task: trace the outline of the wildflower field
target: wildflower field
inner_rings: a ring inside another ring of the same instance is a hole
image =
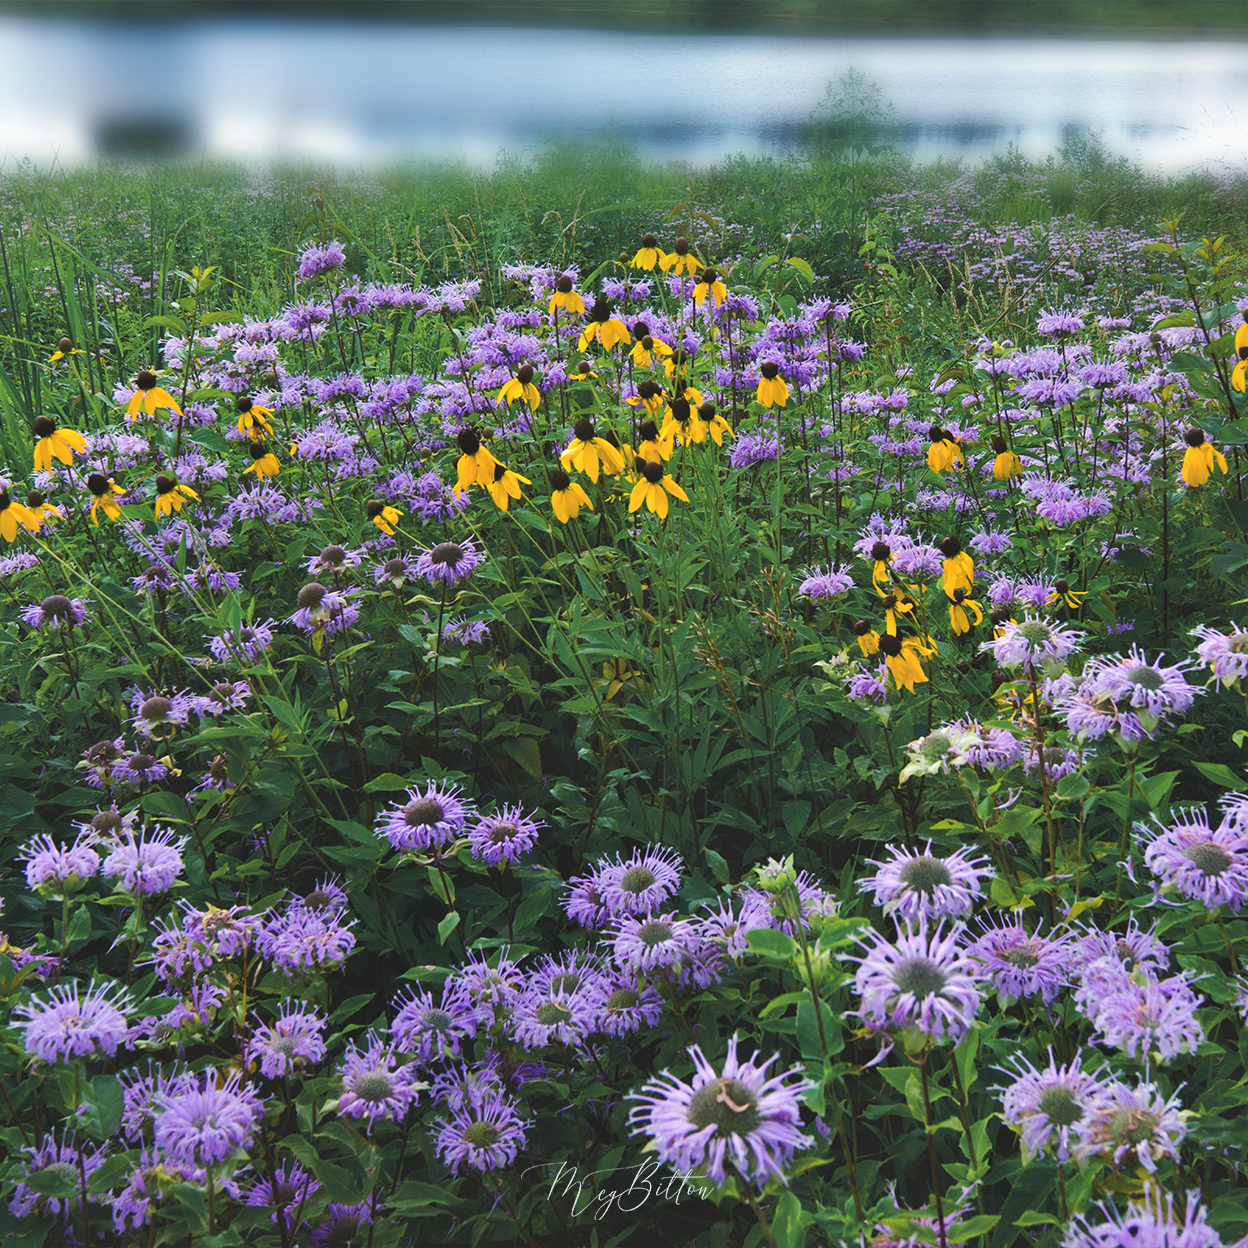
[[[844,153],[785,164],[739,160],[696,174],[558,150],[484,178],[447,168],[351,180],[184,169],[11,176],[0,183],[0,955],[0,1221],[15,1244],[258,1245],[525,1244],[535,1246],[1233,1245],[1248,1236],[1248,985],[1248,769],[1248,289],[1243,180],[1152,180],[1085,149],[1039,166],[1012,155],[971,171]]]

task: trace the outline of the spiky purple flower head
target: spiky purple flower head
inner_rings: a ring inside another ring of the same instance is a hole
[[[271,618],[262,621],[240,626],[236,629],[226,631],[222,634],[209,637],[208,642],[210,652],[221,663],[229,662],[255,664],[263,653],[273,645],[276,621]]]
[[[445,541],[423,551],[415,563],[416,572],[433,584],[441,583],[449,588],[473,574],[483,557],[469,538],[457,542]]]
[[[393,1046],[385,1045],[374,1033],[369,1033],[367,1049],[362,1052],[357,1049],[353,1041],[349,1042],[346,1056],[341,1072],[342,1090],[337,1110],[343,1116],[357,1119],[367,1118],[370,1130],[380,1119],[388,1117],[401,1120],[418,1097],[415,1065],[397,1066]]]
[[[421,989],[408,989],[412,994],[410,999],[398,994],[392,1003],[398,1011],[389,1030],[398,1053],[414,1053],[419,1063],[458,1058],[462,1041],[475,1031],[475,1021],[466,1026],[454,1002],[448,1000],[446,985],[436,1003],[431,993]]]
[[[1083,1070],[1078,1057],[1067,1065],[1057,1066],[1050,1048],[1048,1066],[1038,1070],[1023,1056],[1015,1055],[1011,1062],[1013,1069],[1000,1068],[1011,1082],[1003,1089],[1002,1115],[1006,1123],[1019,1131],[1024,1154],[1033,1156],[1051,1150],[1060,1163],[1071,1157],[1072,1135],[1077,1142],[1079,1129],[1089,1118],[1104,1087],[1103,1079]]]
[[[985,922],[982,934],[967,944],[966,952],[977,965],[976,978],[990,980],[997,991],[1016,998],[1037,995],[1045,1005],[1051,1004],[1068,980],[1067,962],[1072,942],[1066,936],[1046,937],[1031,932],[1019,921]]]
[[[645,1134],[654,1141],[661,1159],[683,1172],[702,1167],[715,1183],[724,1184],[729,1167],[761,1186],[774,1176],[784,1180],[784,1167],[798,1150],[808,1147],[813,1140],[800,1131],[800,1095],[811,1085],[799,1068],[768,1078],[766,1073],[778,1054],[757,1065],[757,1053],[744,1063],[738,1059],[736,1035],[729,1042],[722,1070],[717,1072],[696,1044],[687,1050],[695,1066],[691,1084],[664,1072],[628,1098],[637,1102],[628,1117],[632,1134]]]
[[[267,1079],[283,1078],[300,1072],[304,1066],[316,1064],[325,1056],[326,1048],[323,1036],[327,1023],[314,1008],[304,1008],[299,1002],[285,1001],[276,1019],[270,1023],[258,1022],[248,1042],[247,1061],[259,1064],[260,1073]]]
[[[1076,650],[1087,634],[1082,631],[1063,627],[1036,617],[1025,616],[1022,623],[1007,621],[1000,628],[1000,636],[980,644],[980,651],[992,654],[1001,667],[1020,667],[1028,674],[1060,667]]]
[[[638,973],[667,969],[678,969],[697,949],[700,943],[696,928],[692,921],[670,913],[626,917],[616,920],[612,946],[614,960],[621,969]]]
[[[217,1083],[217,1071],[205,1071],[200,1085],[185,1090],[163,1093],[158,1100],[159,1111],[154,1122],[154,1138],[157,1146],[178,1163],[202,1167],[215,1166],[250,1145],[264,1112],[264,1102],[251,1087],[242,1083],[240,1073],[236,1070]]]
[[[300,255],[300,260],[296,275],[299,280],[308,280],[316,276],[342,267],[345,263],[345,254],[342,244],[337,240],[331,240],[323,245],[312,245],[303,250]]]
[[[1179,1161],[1179,1146],[1189,1130],[1181,1113],[1178,1092],[1167,1099],[1154,1084],[1143,1082],[1133,1088],[1115,1080],[1104,1088],[1082,1130],[1076,1154],[1081,1161],[1096,1155],[1106,1156],[1117,1167],[1130,1153],[1133,1161],[1155,1175],[1157,1158],[1164,1157]]]
[[[26,1052],[45,1062],[68,1061],[75,1058],[94,1056],[98,1053],[111,1057],[126,1038],[128,1028],[124,1012],[130,1005],[125,989],[116,983],[106,984],[98,989],[93,986],[80,994],[80,984],[62,982],[48,990],[48,1000],[34,998],[15,1007],[12,1014],[27,1020],[24,1036]]]
[[[97,839],[93,829],[80,832],[71,845],[56,842],[47,834],[38,834],[19,851],[18,858],[26,862],[25,873],[28,887],[58,898],[77,891],[100,870],[100,858],[94,847]]]
[[[892,861],[866,860],[881,869],[858,882],[859,889],[873,889],[875,904],[909,922],[925,919],[958,918],[969,913],[983,893],[981,882],[995,874],[986,864],[988,860],[965,847],[945,856],[933,855],[931,840],[924,851],[918,852],[892,846],[887,847]]]
[[[470,803],[460,800],[461,790],[456,786],[444,786],[431,781],[423,792],[408,790],[408,802],[391,806],[379,816],[376,834],[388,840],[393,848],[397,850],[439,848],[462,834],[467,819],[474,813]]]
[[[547,826],[544,821],[532,819],[524,814],[521,807],[503,805],[488,815],[481,816],[469,832],[469,845],[473,856],[491,865],[515,861],[536,846],[540,829]]]
[[[1224,682],[1233,688],[1241,681],[1248,679],[1248,630],[1233,624],[1228,632],[1222,632],[1208,626],[1200,626],[1192,630],[1193,635],[1201,640],[1195,651],[1196,655],[1212,672],[1219,686]]]
[[[815,601],[829,600],[844,596],[854,587],[853,577],[843,568],[833,566],[828,568],[814,567],[807,570],[805,577],[799,586],[798,593]]]
[[[867,951],[857,959],[860,964],[855,974],[855,989],[862,999],[861,1018],[877,1031],[914,1027],[939,1041],[959,1042],[972,1027],[981,997],[974,980],[975,967],[959,944],[964,928],[957,924],[945,935],[940,924],[929,930],[925,920],[921,919],[915,929],[901,929],[895,942],[874,931],[863,940]]]
[[[330,1203],[326,1210],[326,1216],[314,1229],[309,1240],[309,1248],[344,1248],[348,1245],[358,1244],[365,1235],[372,1219],[368,1203],[364,1202],[357,1205]]]
[[[525,1140],[524,1126],[516,1105],[500,1087],[487,1080],[479,1084],[468,1085],[463,1095],[450,1105],[450,1117],[436,1119],[435,1152],[452,1171],[459,1173],[466,1167],[483,1172],[493,1171],[513,1165]]]
[[[1207,1211],[1200,1203],[1200,1195],[1197,1191],[1188,1192],[1182,1209],[1176,1211],[1174,1195],[1150,1184],[1145,1187],[1143,1200],[1132,1202],[1127,1212],[1120,1214],[1111,1202],[1097,1202],[1105,1220],[1094,1224],[1087,1215],[1076,1215],[1067,1228],[1061,1248],[1224,1248],[1220,1234],[1207,1223]],[[1229,1248],[1242,1248],[1243,1240]]]
[[[647,915],[659,909],[680,890],[681,855],[670,848],[652,846],[635,852],[626,860],[618,856],[614,862],[603,860],[599,862],[594,877],[602,895],[603,903],[612,917]]]
[[[156,827],[136,835],[128,829],[113,843],[103,865],[104,878],[117,880],[120,888],[138,897],[150,896],[169,891],[184,870],[182,852],[188,838],[177,836],[173,829]]]
[[[1136,835],[1146,843],[1144,862],[1155,875],[1178,888],[1185,896],[1202,902],[1211,910],[1223,904],[1238,912],[1248,894],[1248,828],[1243,828],[1228,814],[1217,828],[1211,828],[1203,808],[1188,808],[1173,813],[1171,826],[1135,824]]]
[[[323,1185],[295,1161],[287,1165],[276,1167],[268,1174],[259,1174],[243,1196],[247,1206],[272,1209],[271,1222],[284,1221],[288,1237],[293,1232],[303,1206],[311,1195]]]
[[[41,1213],[62,1216],[71,1241],[73,1233],[72,1219],[77,1219],[80,1232],[83,1207],[80,1187],[84,1172],[88,1179],[106,1161],[102,1150],[84,1142],[80,1143],[71,1135],[59,1140],[49,1133],[38,1148],[28,1147],[21,1151],[30,1155],[25,1170],[18,1179],[8,1207],[10,1213],[19,1218],[27,1218]],[[73,1185],[80,1193],[71,1198],[45,1196],[24,1181],[36,1174],[61,1179]],[[91,1194],[88,1200],[101,1201],[104,1196]]]
[[[86,624],[89,618],[85,603],[79,599],[55,593],[24,609],[20,616],[28,625],[41,631],[68,631]]]
[[[1164,1063],[1183,1051],[1194,1052],[1204,1039],[1204,1028],[1196,1012],[1205,1001],[1183,974],[1160,980],[1141,972],[1106,983],[1098,1001],[1094,1020],[1100,1041],[1145,1060],[1153,1056]]]

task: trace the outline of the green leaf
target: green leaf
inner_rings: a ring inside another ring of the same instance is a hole
[[[444,873],[439,867],[431,864],[427,867],[428,877],[434,892],[445,905],[450,906],[454,904],[455,898],[455,890],[453,882]]]
[[[1248,790],[1248,781],[1224,764],[1218,763],[1207,763],[1193,760],[1193,765],[1205,777],[1224,787],[1238,791]]]
[[[401,777],[393,773],[383,773],[368,781],[364,786],[365,792],[391,792],[404,791],[415,787],[417,782],[412,780]]]
[[[793,939],[786,934],[771,928],[758,928],[747,933],[747,938],[751,951],[790,963],[794,958],[796,947]]]
[[[438,924],[437,930],[440,945],[445,945],[447,939],[460,922],[460,915],[455,911],[451,911]]]
[[[1000,1220],[1000,1215],[992,1215],[980,1214],[956,1226],[949,1231],[947,1237],[949,1243],[963,1243],[971,1239],[985,1234],[994,1228]]]
[[[542,772],[540,749],[537,741],[531,737],[505,739],[501,743],[506,752],[535,780],[541,782]]]
[[[790,257],[786,263],[795,269],[805,278],[807,282],[813,285],[815,279],[815,275],[811,266],[807,261],[799,257]]]
[[[786,1190],[778,1202],[772,1222],[772,1230],[778,1248],[805,1248],[806,1232],[803,1221],[801,1204],[797,1196],[791,1191]]]
[[[1040,1213],[1029,1209],[1018,1215],[1015,1220],[1015,1224],[1020,1227],[1026,1227],[1040,1225],[1061,1225],[1061,1219],[1056,1215]]]
[[[979,1030],[973,1027],[955,1048],[954,1055],[963,1089],[967,1093],[975,1082],[977,1075],[975,1062],[979,1047]]]
[[[728,866],[725,859],[715,850],[706,847],[703,851],[703,856],[717,883],[724,885],[730,883],[730,876]]]

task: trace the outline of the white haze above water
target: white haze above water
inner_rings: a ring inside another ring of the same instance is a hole
[[[1243,136],[1248,117],[1248,44],[1213,40],[1122,41],[1046,38],[843,38],[726,34],[658,34],[237,19],[144,25],[0,16],[0,154],[7,165],[25,158],[42,167],[92,162],[101,125],[171,121],[187,136],[188,154],[258,159],[301,156],[364,167],[404,154],[460,158],[490,168],[502,150],[523,157],[552,133],[592,136],[611,126],[649,157],[707,163],[732,152],[781,153],[823,98],[827,84],[852,67],[878,84],[919,159],[943,154],[978,159],[1013,142],[1031,157],[1055,151],[1070,127],[1101,133],[1106,146],[1152,170],[1180,173],[1206,165],[1237,170],[1245,167]]]

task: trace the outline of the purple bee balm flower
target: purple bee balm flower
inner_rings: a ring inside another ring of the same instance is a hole
[[[1248,895],[1248,830],[1228,817],[1215,829],[1210,827],[1205,812],[1197,807],[1173,813],[1174,822],[1170,827],[1135,824],[1136,833],[1146,844],[1144,859],[1150,870],[1168,884],[1172,884],[1187,897],[1201,901],[1211,910],[1224,904],[1237,913]]]
[[[983,934],[967,945],[967,955],[979,965],[976,978],[990,980],[997,991],[1018,998],[1038,994],[1045,1005],[1051,1004],[1067,981],[1066,963],[1070,949],[1070,940],[1062,938],[1048,938],[1029,933],[1020,921],[995,924],[985,921]]]
[[[981,880],[990,878],[996,873],[986,866],[987,859],[976,856],[968,849],[960,849],[943,858],[932,854],[930,840],[925,850],[919,854],[890,845],[891,861],[866,860],[880,869],[876,874],[859,880],[859,889],[870,888],[875,892],[874,902],[890,914],[895,913],[908,922],[924,919],[959,918],[972,910],[977,899],[983,896]]]
[[[436,1119],[435,1152],[454,1173],[461,1173],[465,1167],[484,1172],[497,1170],[513,1165],[525,1140],[524,1126],[515,1103],[500,1089],[487,1084],[461,1097],[458,1105],[453,1105],[450,1117]]]
[[[851,675],[846,684],[846,697],[852,701],[873,701],[881,704],[887,701],[887,688],[888,672],[886,664],[881,663],[876,671],[860,670]]]
[[[117,779],[136,788],[146,788],[163,780],[168,774],[168,767],[162,760],[151,754],[138,751],[128,754],[112,768]]]
[[[1019,1131],[1025,1158],[1051,1150],[1059,1162],[1066,1162],[1071,1157],[1072,1132],[1076,1140],[1081,1127],[1087,1121],[1104,1088],[1103,1082],[1095,1075],[1083,1070],[1078,1057],[1067,1066],[1057,1067],[1050,1048],[1048,1067],[1037,1071],[1024,1056],[1015,1056],[1012,1060],[1013,1069],[1000,1068],[1011,1082],[1003,1090],[1003,1117],[1007,1124]]]
[[[395,804],[380,816],[376,834],[388,840],[395,850],[424,850],[445,845],[462,834],[467,820],[473,812],[470,804],[459,799],[460,789],[456,786],[445,787],[431,781],[423,794],[415,790],[408,790],[409,801],[404,805]]]
[[[459,581],[471,576],[482,560],[482,555],[478,552],[470,538],[460,542],[442,542],[423,552],[416,561],[416,572],[433,584],[441,583],[451,588]]]
[[[665,1012],[664,1000],[653,985],[634,975],[615,971],[602,986],[597,1029],[606,1035],[617,1039],[657,1025]]]
[[[317,581],[306,583],[299,591],[296,598],[296,610],[288,620],[310,636],[323,631],[331,635],[345,633],[359,620],[359,609],[349,599],[353,591],[337,592]]]
[[[244,906],[224,908],[209,904],[202,912],[187,903],[182,903],[184,911],[183,928],[190,939],[205,948],[213,957],[224,958],[237,957],[245,953],[261,921]]]
[[[666,968],[679,968],[700,944],[694,923],[674,914],[629,916],[616,920],[612,946],[614,959],[621,969],[637,973],[650,972]]]
[[[819,567],[808,568],[805,578],[799,587],[798,593],[816,601],[833,599],[844,595],[852,589],[854,584],[853,579],[847,571],[841,568],[833,567],[826,569]]]
[[[1196,1012],[1204,1000],[1183,975],[1176,975],[1160,981],[1149,976],[1141,983],[1134,977],[1124,975],[1118,982],[1109,984],[1107,993],[1099,1002],[1094,1020],[1099,1042],[1119,1048],[1134,1057],[1138,1054],[1142,1061],[1154,1056],[1164,1062],[1184,1051],[1195,1052],[1206,1034]]]
[[[364,553],[362,549],[349,549],[337,544],[326,545],[317,555],[307,560],[306,569],[309,574],[317,576],[327,573],[337,577],[359,566],[362,561]]]
[[[28,887],[51,896],[60,897],[77,891],[99,871],[100,858],[93,846],[96,839],[93,831],[81,832],[70,846],[55,842],[48,834],[39,834],[19,851],[18,857],[26,863],[25,874]]]
[[[309,1239],[309,1248],[337,1248],[362,1242],[366,1235],[366,1229],[373,1223],[367,1202],[356,1205],[330,1203],[326,1210],[326,1217],[314,1229]]]
[[[800,1096],[811,1084],[797,1068],[767,1079],[766,1073],[778,1054],[757,1065],[757,1053],[744,1063],[737,1058],[737,1036],[730,1040],[722,1071],[718,1073],[695,1044],[688,1049],[694,1068],[693,1083],[685,1083],[665,1071],[628,1098],[638,1102],[629,1115],[631,1133],[648,1135],[653,1141],[661,1159],[683,1172],[702,1167],[713,1182],[724,1184],[729,1167],[761,1186],[775,1176],[785,1182],[784,1167],[797,1151],[808,1147],[813,1139],[800,1131]]]
[[[300,1220],[302,1208],[310,1196],[321,1188],[322,1184],[295,1161],[286,1166],[277,1167],[268,1175],[260,1174],[244,1195],[244,1201],[249,1207],[272,1208],[271,1221],[284,1223],[289,1238]]]
[[[27,1019],[24,1035],[25,1051],[45,1062],[67,1061],[72,1058],[93,1056],[99,1053],[111,1057],[126,1038],[128,1028],[124,1013],[130,1004],[125,990],[116,984],[106,985],[98,990],[92,986],[80,997],[79,984],[62,982],[49,990],[49,1000],[32,999],[15,1007],[12,1014]]]
[[[213,685],[207,695],[192,699],[194,712],[202,718],[208,716],[215,718],[233,710],[244,710],[251,693],[250,687],[246,681],[220,681]]]
[[[1191,708],[1195,697],[1201,691],[1189,685],[1184,676],[1187,666],[1183,664],[1162,667],[1160,660],[1150,665],[1134,645],[1127,656],[1113,662],[1095,661],[1097,689],[1121,705],[1128,705],[1137,711],[1142,710],[1157,719],[1170,718],[1184,714]]]
[[[151,896],[168,891],[183,872],[182,852],[188,838],[179,836],[170,828],[155,828],[136,837],[133,831],[127,829],[123,837],[113,842],[103,865],[104,878],[119,880],[119,888],[138,897]]]
[[[323,246],[311,245],[301,253],[297,276],[299,280],[308,280],[320,274],[340,268],[345,264],[345,253],[339,240],[331,240]]]
[[[546,956],[536,970],[530,973],[528,987],[532,991],[549,995],[572,996],[586,1002],[596,1001],[605,983],[603,966],[599,957],[577,950],[572,950],[557,956]]]
[[[855,974],[855,990],[862,998],[861,1018],[870,1026],[878,1030],[914,1027],[938,1040],[960,1041],[972,1027],[981,997],[973,978],[976,969],[958,943],[964,929],[957,925],[945,936],[939,924],[930,932],[921,918],[916,931],[901,931],[895,944],[876,932],[866,939],[866,953],[857,959],[860,964]]]
[[[168,737],[174,729],[186,725],[194,705],[194,699],[184,691],[167,694],[155,691],[135,690],[129,699],[135,714],[129,722],[140,736],[155,741]]]
[[[644,850],[637,850],[626,861],[617,856],[616,861],[600,860],[595,871],[595,879],[602,894],[603,902],[612,917],[648,915],[663,906],[680,888],[681,857],[676,851],[661,847],[651,847]]]
[[[324,916],[341,914],[347,907],[349,899],[338,878],[326,876],[320,881],[306,894],[292,898],[289,903],[291,910],[300,910]]]
[[[1081,1130],[1076,1156],[1081,1161],[1096,1155],[1108,1156],[1117,1167],[1128,1154],[1133,1154],[1133,1160],[1152,1174],[1156,1174],[1156,1160],[1163,1156],[1179,1161],[1179,1147],[1188,1130],[1179,1107],[1178,1092],[1166,1099],[1155,1085],[1143,1082],[1133,1089],[1114,1080],[1101,1093],[1090,1117]]]
[[[1085,327],[1084,321],[1078,316],[1069,313],[1047,312],[1040,316],[1037,323],[1037,332],[1043,336],[1062,338],[1082,331]]]
[[[21,1150],[30,1155],[25,1168],[17,1182],[8,1207],[11,1214],[18,1218],[46,1215],[62,1215],[67,1242],[78,1243],[74,1235],[74,1221],[79,1232],[82,1228],[83,1208],[81,1189],[84,1172],[88,1183],[91,1175],[103,1165],[105,1158],[100,1148],[79,1144],[72,1135],[59,1141],[49,1133],[38,1148],[28,1148]],[[73,1185],[78,1193],[72,1198],[45,1196],[25,1181],[37,1174],[59,1179]],[[88,1194],[88,1200],[98,1202],[107,1198],[104,1194]]]
[[[1152,972],[1166,969],[1170,966],[1169,948],[1152,933],[1143,931],[1132,916],[1123,932],[1109,932],[1092,929],[1081,937],[1072,951],[1069,966],[1072,975],[1085,976],[1102,961],[1107,960],[1129,973],[1138,969]]]
[[[774,434],[753,433],[743,435],[737,442],[729,456],[729,463],[732,468],[742,469],[755,467],[761,463],[776,460],[779,454],[779,443]]]
[[[416,562],[404,555],[395,554],[373,568],[373,579],[378,586],[392,585],[401,586],[417,576]]]
[[[416,1065],[407,1065],[395,1069],[396,1062],[392,1046],[384,1045],[374,1033],[368,1035],[369,1048],[362,1053],[349,1041],[345,1062],[340,1072],[342,1091],[338,1104],[339,1114],[354,1119],[367,1118],[370,1130],[380,1119],[390,1117],[400,1121],[417,1098]]]
[[[594,1031],[597,1010],[584,994],[527,990],[522,992],[513,1009],[511,1021],[516,1042],[529,1051],[539,1050],[550,1044],[579,1047],[587,1034]]]
[[[1232,625],[1229,632],[1222,632],[1207,626],[1200,626],[1192,630],[1194,636],[1201,639],[1195,651],[1196,655],[1212,672],[1219,686],[1224,682],[1233,688],[1241,681],[1248,679],[1248,631],[1237,625]]]
[[[591,930],[605,926],[611,916],[603,900],[603,891],[595,873],[584,877],[572,877],[568,882],[568,891],[564,896],[562,904],[569,918]]]
[[[297,1002],[284,1002],[276,1020],[270,1024],[260,1024],[252,1034],[247,1047],[247,1061],[259,1064],[260,1073],[266,1078],[277,1079],[297,1073],[305,1066],[317,1063],[325,1056],[326,1048],[323,1037],[326,1022],[314,1009],[305,1012]]]
[[[389,1030],[398,1053],[415,1053],[419,1063],[459,1057],[461,1041],[475,1031],[475,1024],[471,1030],[458,1018],[444,986],[439,1004],[435,1004],[432,994],[420,989],[413,989],[411,998],[397,996],[391,1004],[399,1010]]]
[[[454,1011],[470,1034],[475,1037],[478,1027],[488,1028],[508,1016],[522,989],[526,972],[502,950],[498,955],[494,967],[487,963],[485,955],[474,951],[456,973],[448,979],[443,1001]]]
[[[183,1091],[162,1094],[158,1101],[160,1111],[154,1121],[154,1143],[176,1163],[206,1168],[217,1165],[241,1150],[248,1148],[263,1117],[265,1103],[250,1087],[242,1084],[238,1071],[228,1074],[219,1085],[216,1071],[205,1071],[200,1085]]]
[[[722,901],[718,909],[697,920],[696,925],[699,937],[703,944],[721,948],[733,961],[739,961],[749,950],[748,933],[753,930],[768,928],[772,925],[769,905],[765,896],[742,894],[737,900],[738,909],[734,910],[734,902]]]
[[[1085,1215],[1076,1215],[1069,1224],[1062,1242],[1062,1248],[1224,1248],[1222,1237],[1207,1222],[1207,1210],[1201,1206],[1199,1192],[1188,1192],[1182,1212],[1175,1212],[1175,1196],[1150,1184],[1145,1187],[1143,1202],[1133,1202],[1126,1214],[1121,1214],[1108,1202],[1097,1204],[1107,1220],[1094,1225]],[[1230,1248],[1244,1248],[1243,1239]]]
[[[271,913],[258,935],[258,944],[261,954],[272,962],[276,968],[290,975],[310,976],[340,967],[356,944],[356,937],[338,915],[324,911],[319,913],[300,908],[292,908],[283,913]]]
[[[78,768],[87,772],[87,783],[97,789],[105,790],[113,787],[117,768],[126,755],[124,738],[120,737],[113,740],[94,743],[83,752]]]
[[[521,806],[500,806],[490,815],[479,817],[477,823],[469,832],[469,844],[473,856],[491,865],[514,861],[537,846],[539,829],[547,826],[544,821],[534,820],[524,815]]]
[[[146,1072],[135,1066],[120,1070],[117,1075],[123,1085],[123,1113],[121,1125],[124,1137],[135,1146],[150,1138],[155,1118],[160,1111],[160,1098],[167,1094],[172,1095],[195,1089],[198,1085],[198,1077],[183,1068],[175,1066],[172,1070],[152,1066],[149,1060]]]
[[[218,636],[211,636],[208,640],[209,651],[221,663],[229,662],[254,664],[258,662],[261,655],[272,646],[276,621],[270,618],[262,622],[241,626],[235,630],[229,630]]]
[[[113,1198],[113,1223],[117,1235],[122,1236],[129,1230],[136,1230],[151,1223],[172,1185],[182,1181],[193,1182],[201,1171],[195,1167],[180,1167],[175,1165],[157,1149],[143,1149],[137,1163],[127,1177],[121,1191]]]
[[[41,631],[68,631],[86,624],[89,617],[82,600],[55,593],[21,611],[21,617],[28,625]]]
[[[992,653],[997,663],[1004,667],[1020,667],[1030,675],[1041,668],[1048,670],[1062,665],[1075,651],[1086,635],[1083,631],[1065,628],[1034,617],[1026,616],[1021,624],[1010,621],[1003,623],[998,638],[981,643],[979,651]]]

